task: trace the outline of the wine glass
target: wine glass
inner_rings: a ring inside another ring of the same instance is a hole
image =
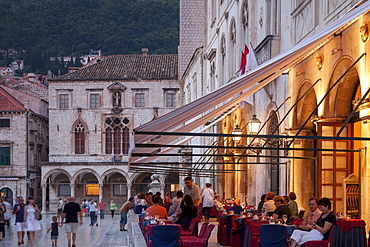
[[[282,217],[282,218],[284,222],[285,225],[286,223],[288,218],[287,214],[283,214]]]

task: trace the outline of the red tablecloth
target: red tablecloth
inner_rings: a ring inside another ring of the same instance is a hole
[[[337,220],[336,223],[342,230],[345,234],[346,233],[352,228],[357,227],[363,228],[364,232],[366,231],[365,228],[366,224],[364,220],[358,219],[352,219],[350,220]]]

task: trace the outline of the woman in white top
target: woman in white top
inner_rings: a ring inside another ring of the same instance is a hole
[[[205,221],[207,222],[209,221],[211,208],[214,204],[214,192],[212,188],[212,184],[210,183],[206,183],[206,186],[202,191],[203,205],[202,211],[204,216],[205,216]]]
[[[172,203],[170,207],[169,206],[168,216],[169,214],[169,219],[175,221],[177,217],[176,216],[181,204],[183,197],[183,193],[180,189],[180,191],[177,191],[176,195],[177,196],[172,199]]]
[[[94,202],[95,201],[91,201],[90,206],[90,214],[91,224],[89,224],[93,227],[95,223],[96,212],[97,210],[97,205],[96,201]],[[96,223],[96,226],[98,226],[98,223]]]
[[[34,201],[34,197],[30,196],[32,197],[28,197],[28,199],[26,205],[24,209],[24,222],[26,222],[26,228],[29,233],[29,239],[30,247],[34,247],[35,231],[41,230],[41,226],[36,218],[37,213],[41,214],[39,209],[37,205],[36,205]]]

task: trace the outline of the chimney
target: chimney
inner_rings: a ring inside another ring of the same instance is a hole
[[[147,48],[142,48],[142,55],[148,55],[149,49]]]
[[[101,50],[98,51],[98,56],[101,57]]]

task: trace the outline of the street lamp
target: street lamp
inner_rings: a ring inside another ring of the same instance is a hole
[[[254,113],[250,121],[249,122],[249,130],[250,134],[252,134],[253,135],[258,133],[261,123],[259,119],[256,117],[256,113],[255,115]]]
[[[234,142],[239,142],[241,140],[241,136],[240,135],[242,134],[242,130],[240,129],[238,125],[236,125],[236,126],[232,132],[233,136],[233,138],[232,136]]]

